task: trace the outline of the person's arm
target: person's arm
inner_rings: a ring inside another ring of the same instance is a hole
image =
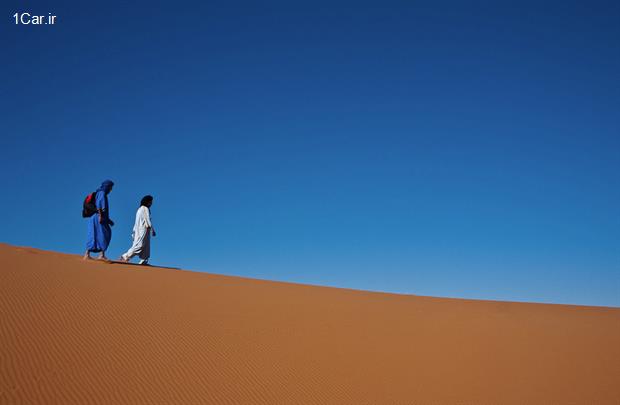
[[[95,205],[97,209],[98,215],[98,220],[100,224],[104,224],[104,212],[107,208],[105,202],[105,196],[104,192],[100,191],[99,190],[96,194],[95,199]]]
[[[153,236],[157,235],[156,234],[151,221],[150,214],[150,210],[146,207],[144,207],[144,218],[147,229],[147,232],[152,232]]]
[[[148,208],[143,206],[143,215],[146,227],[148,228],[152,228],[152,224],[150,218],[150,212]]]
[[[104,214],[107,214],[108,208],[105,192],[99,190],[96,195],[96,199],[95,203],[99,217],[99,223],[104,225]],[[108,217],[107,222],[110,226],[114,226],[114,222]]]

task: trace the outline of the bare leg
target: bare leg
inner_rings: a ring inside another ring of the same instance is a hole
[[[90,260],[92,259],[90,255],[90,251],[87,250],[84,255],[83,258],[85,260]]]
[[[102,251],[99,257],[98,256],[98,260],[105,261],[105,262],[109,262],[110,260],[105,256],[105,252]]]

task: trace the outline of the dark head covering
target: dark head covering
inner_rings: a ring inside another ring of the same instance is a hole
[[[140,203],[141,206],[147,206],[147,208],[148,208],[147,204],[153,201],[153,197],[151,195],[147,195],[143,197]]]
[[[110,180],[104,180],[98,190],[104,191],[106,194],[110,192],[114,184],[114,182]]]

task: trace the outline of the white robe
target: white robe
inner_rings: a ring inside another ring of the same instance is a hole
[[[131,247],[126,253],[122,255],[124,260],[129,260],[137,254],[141,260],[140,263],[146,263],[150,256],[150,241],[152,225],[150,217],[150,212],[148,208],[142,205],[137,211],[133,231],[132,233],[133,243]]]

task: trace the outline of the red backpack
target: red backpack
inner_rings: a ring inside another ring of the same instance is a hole
[[[98,211],[96,205],[96,193],[98,192],[93,192],[89,194],[88,194],[84,200],[83,205],[82,217],[85,218],[93,216]]]

